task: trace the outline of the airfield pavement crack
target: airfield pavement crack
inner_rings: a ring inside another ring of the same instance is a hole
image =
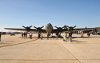
[[[81,61],[72,54],[70,50],[63,45],[63,43],[61,43],[61,45],[65,50],[70,52],[70,53],[75,59],[79,61],[79,63],[81,63]]]
[[[0,46],[0,48],[5,47],[14,46],[15,45],[19,45],[32,42],[37,40],[39,39],[34,39],[36,40],[31,40],[18,43],[15,43],[6,45]]]

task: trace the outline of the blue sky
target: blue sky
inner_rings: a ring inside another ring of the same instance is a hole
[[[22,26],[23,25],[27,25],[27,26],[31,25],[40,26],[45,25],[50,22],[52,24],[55,26],[55,25],[59,26],[68,25],[70,26],[77,25],[77,27],[86,27],[84,26],[91,27],[95,27],[100,26],[100,0],[0,0],[0,28],[11,27],[18,27],[18,28]]]

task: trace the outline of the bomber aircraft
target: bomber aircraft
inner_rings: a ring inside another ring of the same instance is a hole
[[[67,31],[71,34],[72,37],[72,34],[77,32],[77,34],[80,30],[83,34],[82,35],[85,33],[88,33],[95,30],[95,28],[74,28],[77,26],[69,26],[65,25],[62,27],[53,26],[57,29],[54,29],[51,23],[49,23],[45,26],[44,30],[43,28],[44,26],[39,27],[33,26],[34,28],[33,30],[32,26],[25,26],[27,27],[23,26],[21,26],[25,28],[24,29],[22,28],[5,28],[3,29],[12,30],[16,30],[30,32],[31,31],[39,33],[38,34],[38,38],[42,37],[41,36],[41,33],[47,33],[47,40],[51,34],[56,33],[56,36],[59,38],[60,37],[62,32]]]

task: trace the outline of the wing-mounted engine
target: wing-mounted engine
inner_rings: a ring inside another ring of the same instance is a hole
[[[34,27],[36,30],[37,31],[35,32],[42,33],[42,28],[45,26],[38,27],[34,26]]]
[[[21,26],[24,27],[27,32],[31,31],[31,29],[32,25],[30,26]]]

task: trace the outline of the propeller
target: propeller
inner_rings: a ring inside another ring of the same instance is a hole
[[[25,29],[25,26],[21,26],[24,27]]]
[[[75,25],[73,28],[75,28],[77,26]]]
[[[33,25],[29,26],[31,29],[32,26]]]
[[[41,29],[45,26],[43,26],[39,28],[41,28]]]
[[[70,26],[64,25],[63,28],[66,29]]]
[[[27,32],[31,31],[31,29],[32,25],[30,26],[21,26],[24,27]]]
[[[55,26],[53,26],[57,28],[59,27]]]
[[[45,26],[38,27],[32,26],[37,29],[41,29]]]
[[[33,26],[33,27],[37,29],[37,27]]]
[[[33,25],[29,26],[23,26],[21,27],[27,28],[31,28],[32,26]]]

